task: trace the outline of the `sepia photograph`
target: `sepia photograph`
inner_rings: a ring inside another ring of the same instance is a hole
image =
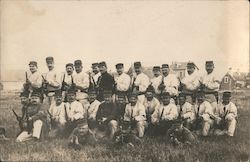
[[[250,13],[248,0],[99,0],[0,0],[0,161],[47,161],[142,162],[250,162]]]

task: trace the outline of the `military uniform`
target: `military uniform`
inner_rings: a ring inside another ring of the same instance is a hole
[[[99,107],[101,103],[101,102],[96,99],[92,102],[90,102],[87,112],[88,116],[88,120],[89,128],[92,129],[96,128],[97,126],[96,115]],[[90,92],[88,93],[97,93],[94,91]]]
[[[163,82],[164,84],[162,75],[158,75],[160,76],[155,76],[150,80],[152,85],[154,88],[156,96],[158,99],[160,96],[161,90],[159,89],[159,85]],[[160,72],[160,66],[154,66],[153,68],[153,72]]]
[[[73,85],[74,87],[74,79],[73,81],[74,74],[72,70],[72,73],[65,72],[62,76],[61,91],[63,92],[62,94],[65,102],[67,102],[67,97],[66,99],[67,93],[67,92]],[[74,65],[72,63],[68,63],[67,65],[66,63],[66,69],[69,68],[70,68],[74,69]]]

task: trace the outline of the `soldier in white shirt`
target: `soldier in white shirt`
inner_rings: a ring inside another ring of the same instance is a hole
[[[95,98],[97,98],[97,94],[95,90],[96,89],[89,89],[88,95],[89,99],[89,104],[90,102],[87,112],[87,116],[88,124],[89,128],[93,130],[93,129],[97,128],[98,123],[97,123],[96,119],[96,115],[100,104],[102,103]]]
[[[146,114],[144,105],[141,104],[141,102],[138,102],[138,97],[136,93],[131,93],[129,99],[129,104],[126,105],[124,117],[124,122],[130,123],[129,124],[132,130],[135,130],[139,137],[142,138],[144,135],[146,124],[147,126],[146,119]]]
[[[99,66],[98,68],[99,63],[93,63],[92,65],[92,69],[93,75],[92,76],[93,78],[92,83],[96,85],[98,84],[98,80],[101,75],[101,74],[99,70]]]
[[[178,97],[179,101],[178,110],[180,118],[182,118],[184,121],[183,125],[190,130],[192,129],[192,125],[194,124],[195,118],[195,109],[194,105],[193,105],[188,102],[186,102],[186,98],[185,94],[181,93],[180,93]]]
[[[46,59],[46,63],[49,70],[45,75],[44,77],[43,75],[43,83],[44,87],[42,88],[46,89],[47,96],[48,98],[48,102],[50,106],[51,104],[51,103],[55,101],[54,98],[55,91],[59,89],[60,87],[60,82],[61,78],[60,78],[59,74],[57,74],[54,68],[54,58],[52,57],[47,57]]]
[[[32,92],[32,91],[37,89],[41,89],[42,85],[42,76],[40,72],[38,72],[38,68],[37,63],[36,61],[30,61],[29,66],[30,72],[26,72],[26,83],[24,83],[24,90],[22,91],[27,91]]]
[[[218,92],[220,84],[220,82],[216,77],[214,73],[214,65],[213,61],[206,61],[206,69],[207,73],[201,78],[201,81],[204,87],[203,86],[205,93],[205,97],[208,102],[210,102],[214,110],[213,111],[215,112],[217,108],[217,102]]]
[[[200,78],[197,73],[195,69],[197,68],[193,62],[189,62],[187,65],[187,73],[188,73],[181,81],[181,86],[180,84],[183,93],[186,95],[186,101],[192,104],[194,104],[195,100],[195,92],[197,91],[200,86]]]
[[[197,105],[194,106],[196,106],[195,109],[196,116],[195,127],[194,129],[198,131],[195,132],[198,134],[202,134],[203,136],[207,136],[210,134],[210,130],[212,129],[214,122],[214,114],[213,109],[211,105],[208,101],[205,100],[205,95],[203,91],[198,91],[197,94]]]
[[[81,60],[76,60],[74,63],[76,73],[73,78],[76,90],[76,100],[82,103],[84,109],[85,109],[86,112],[89,104],[88,99],[89,78],[89,75],[82,71],[83,68]]]
[[[68,102],[66,104],[65,118],[66,122],[65,135],[68,136],[73,130],[77,125],[79,123],[86,120],[87,116],[86,112],[81,103],[76,100],[76,94],[75,89],[72,88],[67,91],[67,98]]]
[[[162,91],[162,90],[159,89],[159,85],[162,84],[164,84],[163,78],[161,74],[161,70],[160,66],[154,66],[153,68],[153,72],[154,76],[151,80],[152,85],[154,88],[156,97],[159,99],[160,99],[160,95]]]
[[[59,90],[55,92],[55,102],[51,104],[50,108],[49,108],[48,112],[50,119],[51,129],[49,133],[50,137],[54,137],[59,136],[61,135],[62,131],[64,128],[66,122],[65,117],[65,108],[66,106],[64,102],[62,102],[62,92]]]
[[[63,93],[63,97],[65,102],[67,102],[67,94],[66,96],[67,91],[71,88],[69,87],[72,87],[74,71],[74,65],[71,63],[67,63],[66,66],[66,74],[65,72],[62,76],[62,80],[61,89]]]
[[[234,103],[230,101],[231,97],[231,92],[226,91],[226,92],[223,93],[223,99],[222,103],[220,103],[216,112],[216,125],[216,129],[214,133],[216,135],[223,135],[225,134],[231,137],[235,135],[234,134],[236,127],[237,119],[236,121],[237,115],[237,108]]]
[[[174,103],[170,102],[171,97],[170,96],[169,92],[166,92],[164,91],[161,96],[162,102],[162,103],[154,112],[151,117],[151,119],[152,123],[158,127],[157,132],[158,135],[165,135],[167,131],[171,126],[173,121],[177,119],[178,117],[178,112],[177,107]]]
[[[132,91],[137,91],[138,93],[138,101],[142,103],[143,102],[145,98],[145,97],[144,93],[145,95],[146,90],[150,83],[149,77],[145,74],[142,71],[142,69],[141,62],[135,62],[134,65],[135,70],[136,74],[136,77],[133,78],[132,83]]]

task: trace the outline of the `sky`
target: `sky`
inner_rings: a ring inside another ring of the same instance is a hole
[[[166,63],[189,61],[194,61],[200,69],[204,71],[204,64],[206,60],[214,60],[216,69],[214,70],[219,77],[227,72],[230,66],[235,71],[239,70],[245,72],[249,70],[249,5],[248,1],[142,1],[107,1],[103,0],[89,1],[69,1],[63,0],[59,1],[49,0],[38,1],[34,0],[11,0],[13,1],[3,0],[1,6],[1,75],[7,75],[6,71],[10,69],[27,69],[29,61],[33,60],[37,61],[40,71],[46,71],[45,57],[52,55],[55,59],[56,68],[63,72],[66,63],[72,62],[77,59],[81,59],[84,67],[86,71],[90,69],[91,63],[95,62],[106,61],[109,69],[115,70],[114,64],[121,62],[125,64],[127,70],[134,61],[141,61],[144,66],[150,66],[159,65]]]

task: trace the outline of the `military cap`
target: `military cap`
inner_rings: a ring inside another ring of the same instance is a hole
[[[228,97],[226,98],[231,97],[231,92],[227,91],[226,91],[224,92],[223,93],[223,97]]]
[[[80,60],[75,60],[74,62],[74,66],[82,66],[82,61]]]
[[[98,67],[99,63],[92,63],[92,67]]]
[[[75,66],[71,63],[67,63],[66,66],[66,67],[70,66],[73,67]]]
[[[150,84],[147,88],[146,91],[146,92],[150,92],[154,93],[155,91],[154,87]]]
[[[67,94],[76,94],[76,89],[71,87],[71,89],[70,87],[67,91]]]
[[[169,68],[169,65],[167,64],[162,64],[162,68]]]
[[[41,90],[35,90],[31,93],[31,97],[34,96],[41,98],[42,97],[42,93]]]
[[[37,66],[37,62],[35,61],[31,61],[30,60],[29,65],[32,65]]]
[[[111,96],[112,95],[112,91],[110,90],[104,90],[103,95],[107,96]]]
[[[163,91],[161,95],[162,96],[170,96],[170,93],[166,91]]]
[[[212,64],[213,65],[214,64],[213,61],[206,61],[206,65],[211,65]]]
[[[182,97],[186,98],[186,95],[184,93],[180,93],[178,97]]]
[[[118,92],[117,95],[118,98],[126,98],[126,96],[125,92]]]
[[[98,65],[99,67],[103,66],[107,67],[106,62],[104,61],[100,62]]]
[[[56,90],[55,92],[55,96],[62,96],[62,91],[60,90]]]
[[[134,62],[134,67],[136,68],[140,68],[141,66],[141,62]]]
[[[132,92],[129,94],[129,98],[134,97],[136,97],[136,99],[138,95],[137,92]]]
[[[27,97],[28,99],[29,95],[29,91],[26,90],[20,93],[20,97]]]
[[[49,63],[50,63],[54,62],[54,58],[50,56],[48,57],[46,57],[46,62]]]
[[[160,71],[160,66],[154,66],[153,69],[153,71]]]
[[[195,64],[192,62],[188,62],[187,65],[187,67],[195,67]]]
[[[124,66],[124,64],[123,63],[119,63],[115,65],[117,69],[119,68],[123,68]]]
[[[196,94],[198,98],[199,95],[200,96],[204,96],[205,94],[205,92],[201,90],[199,90],[199,92],[198,90]]]
[[[88,90],[88,94],[97,94],[96,90],[93,88],[89,88]]]

